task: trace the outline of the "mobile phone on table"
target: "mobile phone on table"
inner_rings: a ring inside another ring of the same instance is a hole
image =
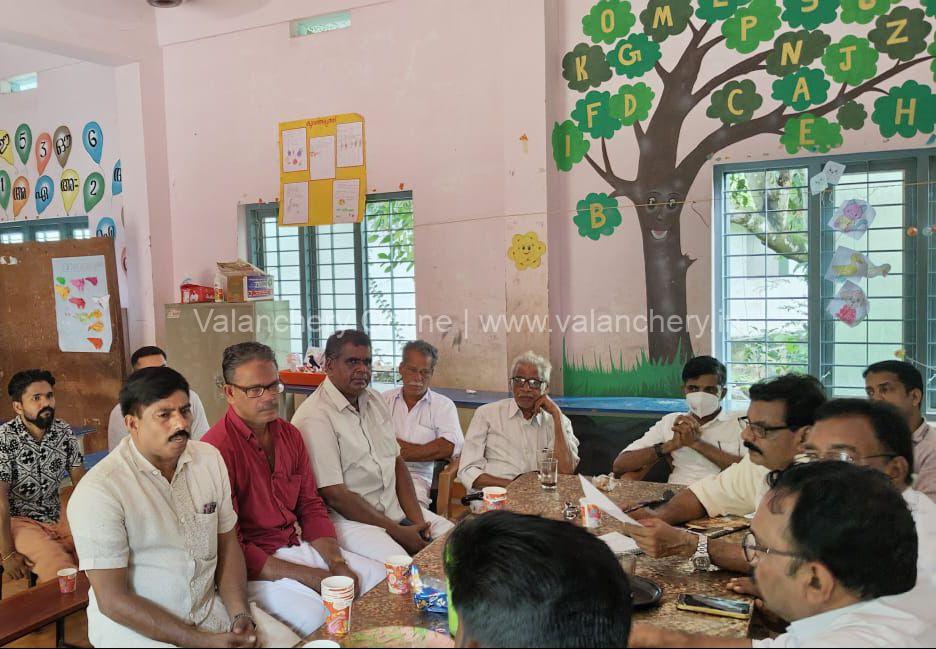
[[[749,619],[752,614],[752,604],[747,602],[725,598],[690,594],[680,594],[677,598],[676,609],[704,613],[712,615],[728,617],[739,619]]]

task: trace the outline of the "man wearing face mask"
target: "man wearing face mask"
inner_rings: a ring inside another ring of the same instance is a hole
[[[664,457],[673,466],[668,482],[687,485],[717,474],[738,461],[748,453],[741,440],[742,429],[739,420],[741,414],[723,411],[720,403],[726,393],[726,369],[721,362],[710,356],[698,356],[687,362],[682,373],[683,391],[690,409],[690,413],[672,413],[665,416],[639,439],[627,446],[614,461],[613,472],[628,479],[639,480]]]
[[[68,424],[55,418],[54,378],[49,371],[33,369],[16,373],[9,382],[8,389],[17,417],[0,426],[0,557],[4,573],[12,579],[24,578],[33,571],[41,582],[55,579],[59,570],[77,567],[74,546],[67,522],[62,516],[59,489],[63,471],[68,471],[75,486],[84,474],[83,461],[78,442]]]

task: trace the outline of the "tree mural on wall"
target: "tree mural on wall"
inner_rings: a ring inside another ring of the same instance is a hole
[[[761,134],[775,134],[787,152],[827,152],[843,144],[843,131],[861,129],[869,117],[885,138],[933,132],[936,115],[936,97],[929,86],[911,80],[890,88],[881,85],[910,67],[929,61],[936,80],[936,41],[928,46],[936,0],[922,0],[922,8],[895,7],[897,0],[653,0],[637,15],[628,0],[599,0],[582,20],[583,33],[592,41],[578,44],[562,58],[562,74],[569,88],[582,94],[568,120],[555,124],[552,134],[553,157],[559,170],[567,172],[584,161],[611,187],[610,193],[591,193],[578,203],[574,223],[581,235],[595,240],[612,234],[623,221],[617,198],[624,197],[634,204],[643,244],[648,319],[683,322],[682,330],[656,326],[648,334],[648,357],[664,363],[693,353],[687,327],[686,276],[694,260],[682,251],[680,233],[681,217],[691,185],[706,162],[724,148]],[[676,156],[684,124],[692,109],[707,101],[706,116],[719,123],[681,160]],[[637,171],[630,179],[615,173],[606,142],[624,129],[632,129],[637,139],[637,156],[626,163]],[[710,79],[699,79],[703,63],[717,45],[728,64]],[[685,39],[672,39],[688,30],[692,34],[671,70],[662,65],[663,46],[685,44]],[[846,36],[835,42],[822,29],[835,21],[851,25]],[[796,243],[779,238],[765,242],[778,254],[796,254]],[[750,76],[761,72],[770,76],[770,97],[764,97]],[[598,90],[615,76],[627,80],[614,92]],[[652,73],[659,79],[659,94],[641,79]],[[594,140],[600,143],[600,161],[591,146]]]

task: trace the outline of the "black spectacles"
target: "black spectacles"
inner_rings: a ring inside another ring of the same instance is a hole
[[[866,456],[862,456],[843,450],[835,450],[822,453],[809,450],[797,456],[795,460],[796,463],[806,463],[818,461],[841,461],[856,464],[860,464],[867,460],[878,458],[885,458],[892,459],[899,456],[897,454],[891,453],[878,454]]]
[[[742,543],[742,547],[745,559],[749,563],[753,563],[755,557],[771,555],[783,556],[802,559],[804,557],[800,554],[778,550],[764,546],[758,544],[755,536],[753,532],[748,532],[744,537]]]
[[[764,439],[768,437],[769,433],[784,430],[788,430],[790,426],[786,425],[767,427],[750,421],[749,417],[745,416],[738,419],[739,423],[745,428],[750,428],[751,430],[757,438]]]
[[[278,380],[267,385],[263,385],[243,387],[235,384],[228,384],[243,391],[248,398],[260,398],[268,391],[269,391],[275,394],[282,394],[285,390],[285,385]]]
[[[517,376],[511,378],[512,384],[516,387],[520,388],[525,385],[535,390],[539,390],[546,382],[535,378],[528,378]]]

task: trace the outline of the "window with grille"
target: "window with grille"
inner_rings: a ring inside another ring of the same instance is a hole
[[[322,347],[333,332],[340,329],[363,327],[372,338],[375,368],[374,381],[394,383],[403,345],[416,336],[412,192],[368,195],[363,223],[310,227],[277,227],[277,204],[251,205],[248,209],[250,261],[273,276],[275,297],[290,302],[291,350],[302,353],[310,346]]]
[[[931,184],[936,157],[922,152],[836,156],[771,164],[718,166],[715,183],[718,251],[716,255],[716,346],[728,368],[730,397],[743,399],[750,384],[764,377],[792,371],[808,372],[820,378],[832,395],[864,395],[863,369],[875,361],[904,357],[916,363],[931,388],[934,373],[926,367],[936,358],[936,327],[926,323],[927,312],[936,314],[936,244],[932,236],[934,194]],[[817,195],[810,192],[809,181],[830,159],[847,165],[838,183]],[[848,215],[858,215],[865,202],[874,209],[874,217],[865,232],[843,232]],[[936,407],[936,392],[929,390],[928,411]],[[862,314],[860,293],[866,297],[867,315]]]
[[[28,241],[46,242],[59,241],[70,239],[86,239],[91,237],[87,217],[70,217],[55,219],[42,219],[31,221],[25,221],[0,223],[0,243],[5,244],[22,243]]]

